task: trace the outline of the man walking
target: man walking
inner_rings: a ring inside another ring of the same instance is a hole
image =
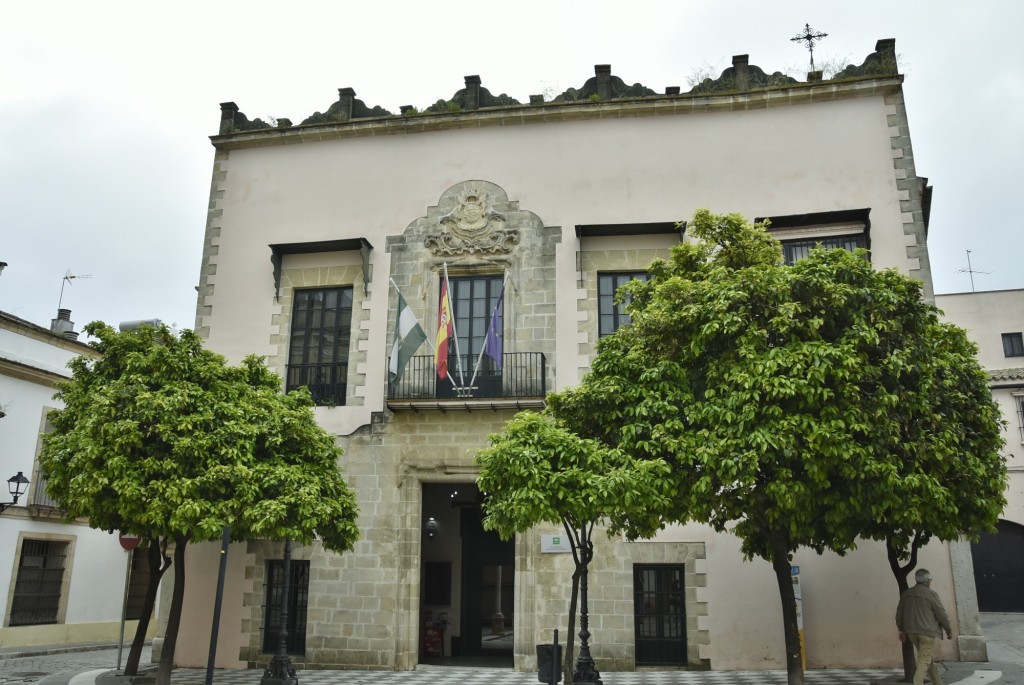
[[[927,569],[918,569],[915,574],[916,585],[903,593],[900,598],[896,614],[896,621],[901,640],[909,638],[917,651],[916,668],[913,681],[914,685],[922,685],[926,669],[933,685],[943,685],[933,658],[933,650],[936,637],[941,638],[943,632],[951,639],[951,628],[948,616],[937,593],[930,589],[932,577]]]

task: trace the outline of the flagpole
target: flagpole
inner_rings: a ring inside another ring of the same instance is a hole
[[[487,347],[486,343],[490,332],[490,323],[494,318],[501,303],[509,272],[506,270],[504,274],[503,281],[498,300],[492,310],[492,314],[488,321],[488,329],[484,339],[484,343],[478,356],[470,383],[472,388],[476,378],[484,355]]]
[[[459,345],[457,330],[455,323],[455,312],[452,306],[450,285],[447,267],[447,261],[443,262],[445,282],[446,287],[445,289],[448,300],[448,305],[451,316],[452,331],[455,344],[456,353],[458,368],[463,390],[465,387],[464,374],[461,359],[461,353]]]
[[[434,345],[429,336],[425,336],[425,341],[428,345],[431,351],[432,356],[436,354]],[[397,284],[393,279],[394,278],[389,277],[390,283],[394,286],[397,293],[401,296],[401,291]],[[455,383],[450,374],[449,373],[448,377],[454,389],[458,387]]]

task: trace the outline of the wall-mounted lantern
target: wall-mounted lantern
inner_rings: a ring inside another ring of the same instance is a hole
[[[16,475],[8,479],[8,489],[14,501],[6,503],[0,503],[0,515],[9,507],[16,504],[21,496],[26,493],[30,481],[23,474],[20,470]]]

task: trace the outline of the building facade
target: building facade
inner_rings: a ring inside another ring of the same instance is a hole
[[[117,535],[89,528],[86,520],[63,522],[63,512],[45,490],[46,478],[37,461],[42,436],[48,429],[47,414],[61,405],[54,399],[55,383],[71,376],[66,364],[74,357],[95,355],[92,349],[77,340],[68,310],[60,310],[48,329],[0,311],[0,472],[4,480],[20,472],[29,480],[26,493],[0,515],[0,604],[4,609],[0,647],[23,647],[72,643],[117,641],[120,630],[129,552],[121,548]],[[128,616],[137,616],[146,581],[144,555],[129,583],[134,589]],[[135,629],[134,619],[127,624],[129,640]]]
[[[236,362],[249,353],[264,354],[289,387],[309,386],[317,400],[316,417],[346,451],[340,465],[358,497],[362,538],[353,552],[337,557],[314,544],[296,549],[297,581],[289,617],[293,657],[299,666],[410,669],[432,660],[491,658],[517,670],[535,668],[535,644],[550,642],[555,627],[565,633],[572,560],[557,529],[537,528],[506,543],[482,531],[473,454],[519,410],[542,408],[546,392],[577,384],[589,367],[598,338],[629,320],[611,298],[616,288],[686,237],[675,225],[701,207],[767,218],[793,260],[814,244],[870,248],[872,263],[915,276],[933,296],[925,233],[930,190],[915,168],[893,40],[883,40],[863,63],[826,82],[815,72],[804,82],[764,72],[739,55],[722,75],[683,94],[628,85],[602,64],[585,84],[548,102],[536,95],[526,105],[491,93],[472,75],[450,101],[396,115],[367,106],[344,87],[336,104],[299,124],[250,122],[233,102],[221,105],[196,325],[210,347]],[[778,668],[785,665],[778,593],[769,563],[743,562],[736,538],[695,525],[670,527],[653,540],[633,543],[600,537],[590,576],[591,647],[601,669],[624,670],[647,666],[723,669]],[[893,666],[901,660],[893,618],[898,593],[881,546],[866,543],[846,558],[798,552],[808,667]],[[281,542],[232,545],[220,629],[219,666],[264,665],[275,642]],[[959,640],[939,646],[939,659],[982,657],[968,547],[933,544],[922,553],[953,616]],[[446,379],[437,377],[431,344],[422,345],[397,379],[388,372],[400,296],[434,342],[443,288],[450,293],[455,326]],[[209,545],[190,547],[184,625],[208,625],[215,592],[218,549]],[[205,664],[210,633],[197,629],[179,638],[178,664]],[[500,330],[500,352],[488,334]]]
[[[979,346],[979,360],[989,373],[993,396],[1000,405],[1005,423],[1005,449],[1009,479],[1006,493],[1007,503],[995,532],[984,536],[973,547],[973,561],[980,610],[992,612],[1024,612],[1024,289],[938,295],[935,300],[946,319],[967,330],[969,337]]]

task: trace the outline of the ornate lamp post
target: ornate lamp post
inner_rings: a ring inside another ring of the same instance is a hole
[[[581,545],[579,551],[583,569],[580,580],[581,605],[580,616],[580,628],[579,636],[581,640],[580,648],[572,681],[580,683],[593,683],[597,685],[603,685],[599,672],[591,655],[588,641],[591,636],[589,626],[587,597],[588,587],[588,572],[589,564],[593,558],[593,546],[586,534],[585,524],[581,534],[581,540],[586,540],[585,544]]]
[[[290,592],[291,539],[286,539],[284,548],[283,569],[283,579],[280,606],[280,627],[277,651],[265,671],[261,680],[261,685],[298,685],[298,680],[294,669],[287,651],[287,643],[288,603]]]
[[[0,503],[0,514],[11,506],[16,504],[21,496],[24,495],[30,482],[23,474],[20,470],[16,475],[8,479],[8,489],[14,501],[6,503]]]

